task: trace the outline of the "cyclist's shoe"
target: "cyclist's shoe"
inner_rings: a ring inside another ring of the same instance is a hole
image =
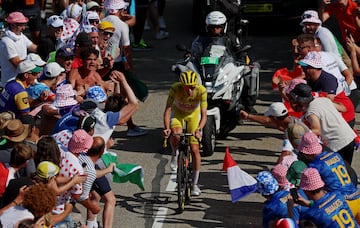
[[[132,46],[132,50],[135,51],[151,51],[152,49],[152,47],[148,44],[142,39],[141,39],[139,43],[133,43]]]
[[[133,137],[145,135],[148,133],[147,130],[144,129],[137,126],[133,127],[135,128],[129,129],[128,128],[127,135],[129,137]]]
[[[192,190],[191,193],[192,196],[200,196],[201,192],[201,191],[198,186],[199,185],[194,185]]]
[[[170,164],[170,167],[172,171],[176,171],[177,169],[178,164],[177,163],[177,157],[176,156],[172,156]]]

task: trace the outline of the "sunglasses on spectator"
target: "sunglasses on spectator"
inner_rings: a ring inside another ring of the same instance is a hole
[[[64,61],[69,61],[74,59],[74,56],[71,56],[67,57],[63,57]]]
[[[297,46],[297,48],[300,52],[301,51],[306,48],[311,48],[311,46],[306,46],[300,47],[302,46]]]
[[[222,27],[222,25],[209,25],[208,27],[211,29],[223,28]]]
[[[16,26],[20,27],[21,26],[27,26],[27,23],[17,23]]]
[[[89,23],[92,24],[99,24],[99,20],[95,19],[89,19]]]
[[[105,31],[103,30],[102,32],[104,36],[110,36],[110,37],[114,34],[111,32]]]

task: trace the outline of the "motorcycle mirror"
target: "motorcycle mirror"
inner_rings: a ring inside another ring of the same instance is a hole
[[[176,47],[177,50],[182,51],[187,51],[187,47],[183,44],[177,44]]]

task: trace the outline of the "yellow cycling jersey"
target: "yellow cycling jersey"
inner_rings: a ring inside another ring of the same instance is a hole
[[[183,84],[179,82],[173,84],[170,88],[167,104],[168,106],[171,105],[174,110],[174,111],[178,111],[183,113],[185,114],[189,114],[193,112],[197,109],[207,108],[207,92],[205,87],[201,85],[195,85],[195,87],[193,90],[192,94],[189,96],[185,90]]]

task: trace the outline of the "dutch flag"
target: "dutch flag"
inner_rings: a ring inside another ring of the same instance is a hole
[[[223,164],[223,171],[227,171],[228,183],[231,195],[232,202],[234,203],[238,201],[249,194],[255,192],[257,189],[257,183],[256,179],[251,176],[247,173],[239,168],[237,164],[234,160],[231,155],[228,147],[227,146]]]

